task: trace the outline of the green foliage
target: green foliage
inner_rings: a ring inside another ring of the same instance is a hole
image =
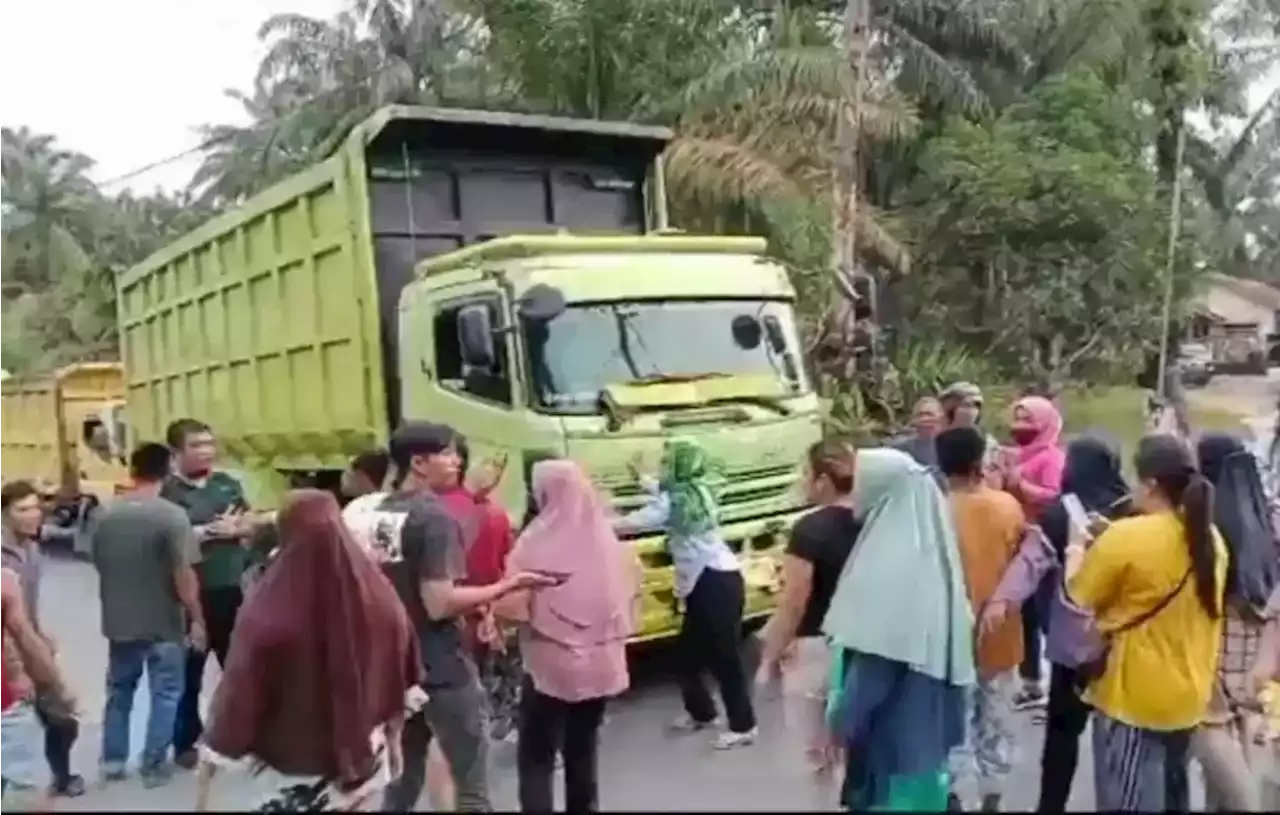
[[[1156,340],[1162,300],[1166,213],[1156,193],[1157,179],[1141,155],[1150,130],[1135,100],[1111,89],[1091,72],[1048,78],[988,126],[954,119],[924,154],[915,223],[922,239],[919,262],[928,269],[928,282],[907,292],[909,313],[918,322],[952,328],[953,336],[998,364],[1005,373],[1025,378],[1064,379],[1084,360],[1106,360],[1121,372],[1133,369],[1143,348]]]
[[[146,197],[125,193],[112,198],[102,194],[86,176],[93,163],[87,156],[58,148],[54,137],[5,128],[3,132],[3,246],[0,256],[3,273],[3,369],[15,374],[53,368],[72,361],[117,357],[115,276],[203,220],[209,213],[184,200],[157,193]]]
[[[87,181],[92,161],[26,129],[4,131],[4,364],[8,370],[27,370],[114,351],[114,275],[205,218],[331,153],[357,121],[385,103],[415,103],[662,122],[678,134],[666,157],[669,204],[675,223],[692,231],[766,235],[771,254],[788,265],[800,296],[803,334],[810,345],[839,301],[830,270],[838,225],[855,232],[860,262],[881,272],[894,307],[890,386],[870,400],[843,382],[828,382],[838,420],[856,428],[895,430],[914,398],[948,379],[1114,378],[1133,367],[1155,334],[1175,134],[1189,109],[1200,106],[1212,117],[1243,114],[1240,90],[1277,55],[1280,9],[1273,0],[869,0],[865,82],[856,95],[841,4],[824,0],[639,0],[612,4],[586,0],[351,0],[327,20],[291,13],[272,16],[259,29],[264,56],[251,88],[227,93],[243,106],[249,126],[208,126],[205,159],[186,194],[109,197]],[[1221,143],[1191,133],[1185,162],[1194,173],[1177,265],[1177,306],[1184,307],[1198,261],[1236,272],[1280,278],[1279,94]],[[838,132],[858,147],[856,172],[837,174]],[[855,223],[833,217],[850,178],[857,180]]]

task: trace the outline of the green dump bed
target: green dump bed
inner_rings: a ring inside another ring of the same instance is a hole
[[[397,315],[398,297],[420,260],[505,234],[571,229],[577,232],[642,234],[647,227],[646,180],[671,134],[663,128],[445,109],[395,107],[382,110],[356,128],[336,155],[271,188],[164,249],[124,275],[117,288],[129,418],[135,440],[160,440],[169,421],[190,416],[212,424],[231,458],[281,471],[342,468],[353,453],[384,440],[398,418]]]

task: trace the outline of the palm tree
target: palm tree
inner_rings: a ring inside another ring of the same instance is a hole
[[[315,145],[324,138],[329,122],[328,115],[307,107],[308,99],[296,97],[293,87],[288,82],[271,87],[260,79],[255,84],[252,96],[230,89],[223,92],[241,105],[250,124],[246,126],[234,125],[207,125],[200,129],[205,147],[204,158],[187,186],[201,205],[224,205],[237,203],[266,186],[304,167],[316,157]]]
[[[6,296],[45,290],[64,274],[82,271],[90,263],[82,244],[85,236],[84,214],[98,195],[87,174],[93,165],[92,160],[80,153],[58,147],[54,136],[34,133],[26,127],[0,130],[0,166],[2,170],[3,235]]]
[[[250,97],[230,90],[226,92],[245,106],[251,124],[244,126],[219,125],[204,128],[209,155],[192,182],[204,201],[234,202],[309,163],[331,154],[357,123],[385,104],[449,104],[455,101],[454,86],[484,85],[482,72],[465,59],[467,46],[474,38],[471,21],[432,0],[358,0],[328,20],[294,13],[276,14],[262,23],[257,36],[268,45]]]

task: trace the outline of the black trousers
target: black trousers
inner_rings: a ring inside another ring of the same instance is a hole
[[[599,811],[598,792],[598,736],[606,704],[604,699],[568,702],[537,692],[530,678],[525,677],[519,709],[519,732],[517,763],[521,812],[548,813],[554,811],[552,786],[557,752],[564,757],[564,811],[571,813]]]
[[[1065,812],[1078,762],[1080,739],[1091,714],[1091,708],[1081,697],[1082,688],[1076,670],[1053,663],[1051,670],[1045,738],[1041,762],[1041,785],[1038,812],[1061,813]]]
[[[236,617],[243,599],[240,586],[202,589],[200,599],[205,621],[208,644],[208,651],[188,650],[183,693],[179,703],[175,725],[174,756],[193,750],[203,731],[199,710],[205,666],[210,651],[214,654],[220,667],[225,666]]]
[[[1027,681],[1040,682],[1042,678],[1042,636],[1040,614],[1037,597],[1033,594],[1021,606],[1021,615],[1023,631],[1024,658],[1019,671],[1022,678]]]
[[[716,718],[716,706],[703,680],[703,670],[708,670],[718,683],[730,731],[747,732],[757,725],[740,650],[746,586],[741,572],[704,569],[685,602],[685,611],[677,642],[680,666],[679,681],[684,706],[691,719],[708,724]]]
[[[71,753],[79,734],[79,723],[74,719],[56,719],[49,716],[37,705],[36,712],[44,731],[44,752],[51,774],[53,786],[59,789],[66,786],[73,776],[71,769]]]

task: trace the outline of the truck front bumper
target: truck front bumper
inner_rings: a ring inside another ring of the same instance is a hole
[[[806,508],[776,515],[723,525],[720,532],[738,556],[746,587],[744,619],[767,617],[776,606],[776,596],[781,586],[781,559],[793,524],[810,510]],[[674,592],[674,569],[667,554],[664,535],[654,534],[636,539],[633,544],[639,549],[644,570],[641,612],[637,633],[630,642],[641,643],[663,640],[678,634],[683,607]]]

